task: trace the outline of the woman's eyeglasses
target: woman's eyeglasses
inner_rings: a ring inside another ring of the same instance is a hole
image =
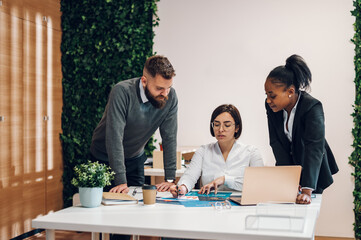
[[[230,130],[233,125],[235,125],[235,123],[228,122],[224,122],[223,125],[223,130],[226,131]],[[212,122],[211,125],[214,130],[219,130],[221,128],[222,124],[221,122]]]

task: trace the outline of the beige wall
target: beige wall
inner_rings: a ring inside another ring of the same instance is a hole
[[[244,130],[240,141],[260,147],[267,166],[274,164],[274,158],[268,143],[268,132],[264,104],[265,96],[263,86],[265,78],[273,68],[284,63],[285,59],[293,53],[303,55],[313,74],[312,95],[323,102],[326,121],[326,136],[333,150],[341,171],[335,176],[335,183],[324,194],[324,199],[315,235],[326,236],[353,237],[353,180],[351,176],[352,169],[348,164],[348,158],[351,152],[352,137],[351,130],[353,125],[351,116],[354,97],[354,69],[353,65],[354,47],[350,40],[353,36],[352,0],[271,0],[163,0],[158,3],[160,26],[155,29],[155,52],[168,56],[176,69],[175,87],[179,98],[179,122],[178,145],[184,146],[205,144],[214,140],[209,133],[208,124],[210,115],[215,107],[224,103],[234,103],[240,110],[244,123]]]

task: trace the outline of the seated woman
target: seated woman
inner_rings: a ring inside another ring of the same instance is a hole
[[[212,114],[210,124],[210,129],[211,135],[217,139],[217,142],[201,146],[195,153],[189,166],[179,181],[177,185],[174,185],[169,189],[173,196],[183,195],[192,190],[200,177],[203,186],[198,193],[208,193],[213,189],[217,194],[217,190],[229,190],[242,191],[243,183],[244,169],[249,166],[264,166],[263,161],[259,150],[253,146],[244,144],[236,140],[240,137],[242,130],[242,121],[238,110],[234,105],[224,105],[217,107]]]

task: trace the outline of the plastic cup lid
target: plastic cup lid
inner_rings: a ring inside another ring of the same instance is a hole
[[[145,190],[155,190],[158,188],[154,185],[143,185],[142,189]]]

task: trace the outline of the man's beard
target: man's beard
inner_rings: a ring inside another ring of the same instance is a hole
[[[147,85],[145,88],[145,94],[151,104],[155,107],[161,109],[165,106],[168,99],[168,96],[164,96],[160,95],[156,96],[153,96],[148,89]]]

